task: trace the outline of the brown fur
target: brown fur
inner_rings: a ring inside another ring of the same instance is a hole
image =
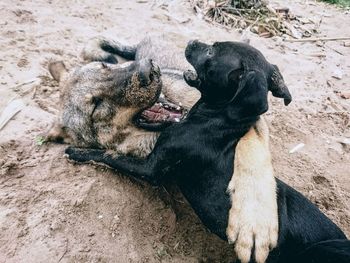
[[[108,77],[108,70],[112,71],[124,65],[109,65],[107,69],[100,63],[94,62],[68,73],[64,66],[59,63],[50,65],[50,71],[54,78],[60,81],[61,93],[62,115],[60,120],[49,133],[48,139],[64,138],[64,142],[77,146],[92,147],[104,147],[112,150],[117,154],[130,154],[143,157],[150,153],[158,137],[158,133],[146,131],[137,127],[133,124],[132,119],[145,105],[153,103],[156,89],[140,89],[138,74],[133,74],[131,83],[127,91],[118,95],[124,98],[123,101],[108,99],[116,95],[111,92],[113,88]],[[276,198],[276,186],[274,181],[268,143],[268,128],[263,119],[241,139],[236,148],[235,171],[228,189],[234,204],[230,210],[227,231],[228,240],[235,242],[235,250],[240,260],[244,263],[250,258],[251,251],[255,242],[255,255],[259,263],[264,262],[270,248],[275,247],[278,234],[278,224]],[[199,92],[187,86],[177,71],[183,72],[189,66],[179,57],[183,56],[179,50],[167,43],[164,48],[149,38],[138,44],[139,56],[143,57],[148,56],[156,61],[162,70],[162,91],[169,101],[183,105],[186,109],[190,109],[199,98]],[[84,58],[88,60],[98,60],[110,54],[90,49],[98,47],[101,40],[98,38],[91,41],[84,50]],[[91,118],[92,105],[91,100],[95,97],[105,97],[108,104]],[[92,124],[95,129],[89,129]],[[78,113],[76,107],[80,108]]]
[[[227,235],[230,242],[235,242],[235,250],[242,263],[248,263],[251,256],[251,251],[255,244],[255,258],[257,263],[261,263],[265,262],[270,248],[274,248],[277,244],[278,234],[278,219],[276,195],[276,183],[274,177],[269,146],[269,134],[268,127],[263,117],[248,132],[238,143],[236,147],[236,153],[234,163],[234,174],[228,186],[228,192],[231,196],[232,204],[229,214],[229,221],[227,229]]]
[[[62,63],[55,62],[49,66],[51,72],[56,79],[60,80],[60,101],[61,115],[59,120],[55,124],[46,137],[48,141],[54,141],[63,140],[64,143],[72,143],[75,145],[85,147],[97,147],[108,148],[118,150],[117,148],[130,133],[129,129],[138,130],[132,122],[133,116],[142,109],[146,107],[151,106],[159,95],[161,88],[161,81],[158,77],[159,73],[155,73],[155,79],[146,87],[142,87],[140,83],[139,76],[140,67],[136,67],[129,71],[122,66],[109,64],[108,67],[102,63],[94,62],[68,72]],[[95,103],[97,99],[102,101],[97,108]]]

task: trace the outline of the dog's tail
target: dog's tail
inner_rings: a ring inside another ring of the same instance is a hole
[[[302,263],[350,263],[350,240],[331,240],[327,241],[323,241],[315,244],[311,246],[306,249],[300,254],[295,262]]]
[[[81,54],[83,59],[88,62],[99,61],[116,64],[118,63],[116,57],[112,55],[118,55],[128,60],[134,60],[136,53],[136,46],[130,46],[124,45],[116,41],[99,36],[93,38],[88,41],[83,50]]]

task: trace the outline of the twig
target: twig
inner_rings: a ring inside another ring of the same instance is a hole
[[[308,42],[325,41],[331,41],[346,40],[350,40],[350,37],[339,37],[329,38],[326,37],[322,38],[315,38],[299,39],[286,39],[283,41],[290,42]]]
[[[326,47],[330,48],[330,49],[339,54],[343,56],[344,56],[344,54],[336,49],[330,46],[326,45]]]
[[[31,99],[34,99],[36,95],[37,90],[37,86],[34,86],[33,94],[32,95]]]
[[[60,258],[59,257],[58,263],[61,261],[68,251],[68,239],[66,239],[66,243],[65,250]]]
[[[0,130],[2,130],[9,121],[19,112],[25,107],[24,103],[20,100],[13,100],[8,104],[0,116]]]
[[[31,84],[38,80],[38,78],[34,78],[34,79],[27,81],[23,83],[17,85],[11,88],[14,90],[15,90],[21,87],[26,85]]]
[[[326,57],[326,54],[320,53],[314,53],[312,54],[308,54],[308,56],[315,57]]]

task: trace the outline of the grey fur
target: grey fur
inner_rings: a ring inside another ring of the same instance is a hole
[[[50,72],[60,83],[60,92],[61,114],[60,118],[47,135],[47,141],[61,141],[78,146],[106,148],[111,149],[119,153],[145,156],[151,151],[158,136],[158,133],[137,128],[132,121],[135,115],[155,101],[159,94],[155,92],[152,99],[145,92],[141,92],[139,97],[138,92],[144,89],[135,87],[133,94],[126,98],[128,103],[119,98],[126,97],[125,87],[117,92],[116,85],[123,86],[126,79],[139,72],[139,67],[131,67],[130,63],[117,65],[95,61],[104,61],[109,62],[118,60],[111,59],[112,54],[104,50],[112,51],[126,59],[135,58],[135,63],[139,64],[143,61],[153,60],[161,69],[161,80],[163,96],[169,101],[178,105],[182,105],[185,109],[189,110],[199,98],[199,92],[187,85],[183,79],[182,72],[191,67],[184,58],[183,50],[167,41],[163,37],[155,38],[146,38],[135,47],[131,46],[123,46],[119,42],[98,37],[91,40],[84,49],[82,55],[85,61],[89,63],[68,72],[62,62],[49,64]],[[91,99],[103,97],[103,103],[99,108],[99,114],[95,113],[91,115],[94,106]]]

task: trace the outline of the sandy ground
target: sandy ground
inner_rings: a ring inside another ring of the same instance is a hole
[[[240,33],[234,30],[229,31],[207,23],[196,16],[186,1],[118,1],[114,0],[96,1],[38,0],[34,1],[2,0],[0,6],[0,113],[14,96],[23,101],[25,106],[0,132],[0,262],[224,262],[229,262],[232,257],[232,248],[205,230],[184,200],[175,189],[154,188],[118,175],[106,169],[68,163],[63,155],[64,145],[39,145],[36,140],[37,136],[48,129],[57,113],[58,87],[48,76],[47,63],[52,58],[64,60],[70,68],[79,62],[79,53],[87,39],[98,34],[102,34],[134,44],[148,33],[159,32],[178,34],[179,43],[195,38],[206,41],[223,40],[240,40]],[[266,118],[270,121],[272,152],[276,175],[303,193],[315,203],[350,236],[350,146],[342,141],[350,136],[349,121],[350,100],[341,98],[339,92],[350,92],[350,49],[344,41],[321,43],[287,43],[272,39],[264,39],[251,35],[251,44],[261,50],[269,60],[279,66],[294,97],[293,103],[285,108],[277,98],[271,98],[271,106]],[[323,18],[320,28],[321,36],[350,36],[350,15],[339,9],[310,1],[280,1],[280,5],[290,7],[294,14],[310,17]],[[293,154],[288,153],[298,143],[304,143],[305,147]],[[331,77],[341,73],[341,80]]]

